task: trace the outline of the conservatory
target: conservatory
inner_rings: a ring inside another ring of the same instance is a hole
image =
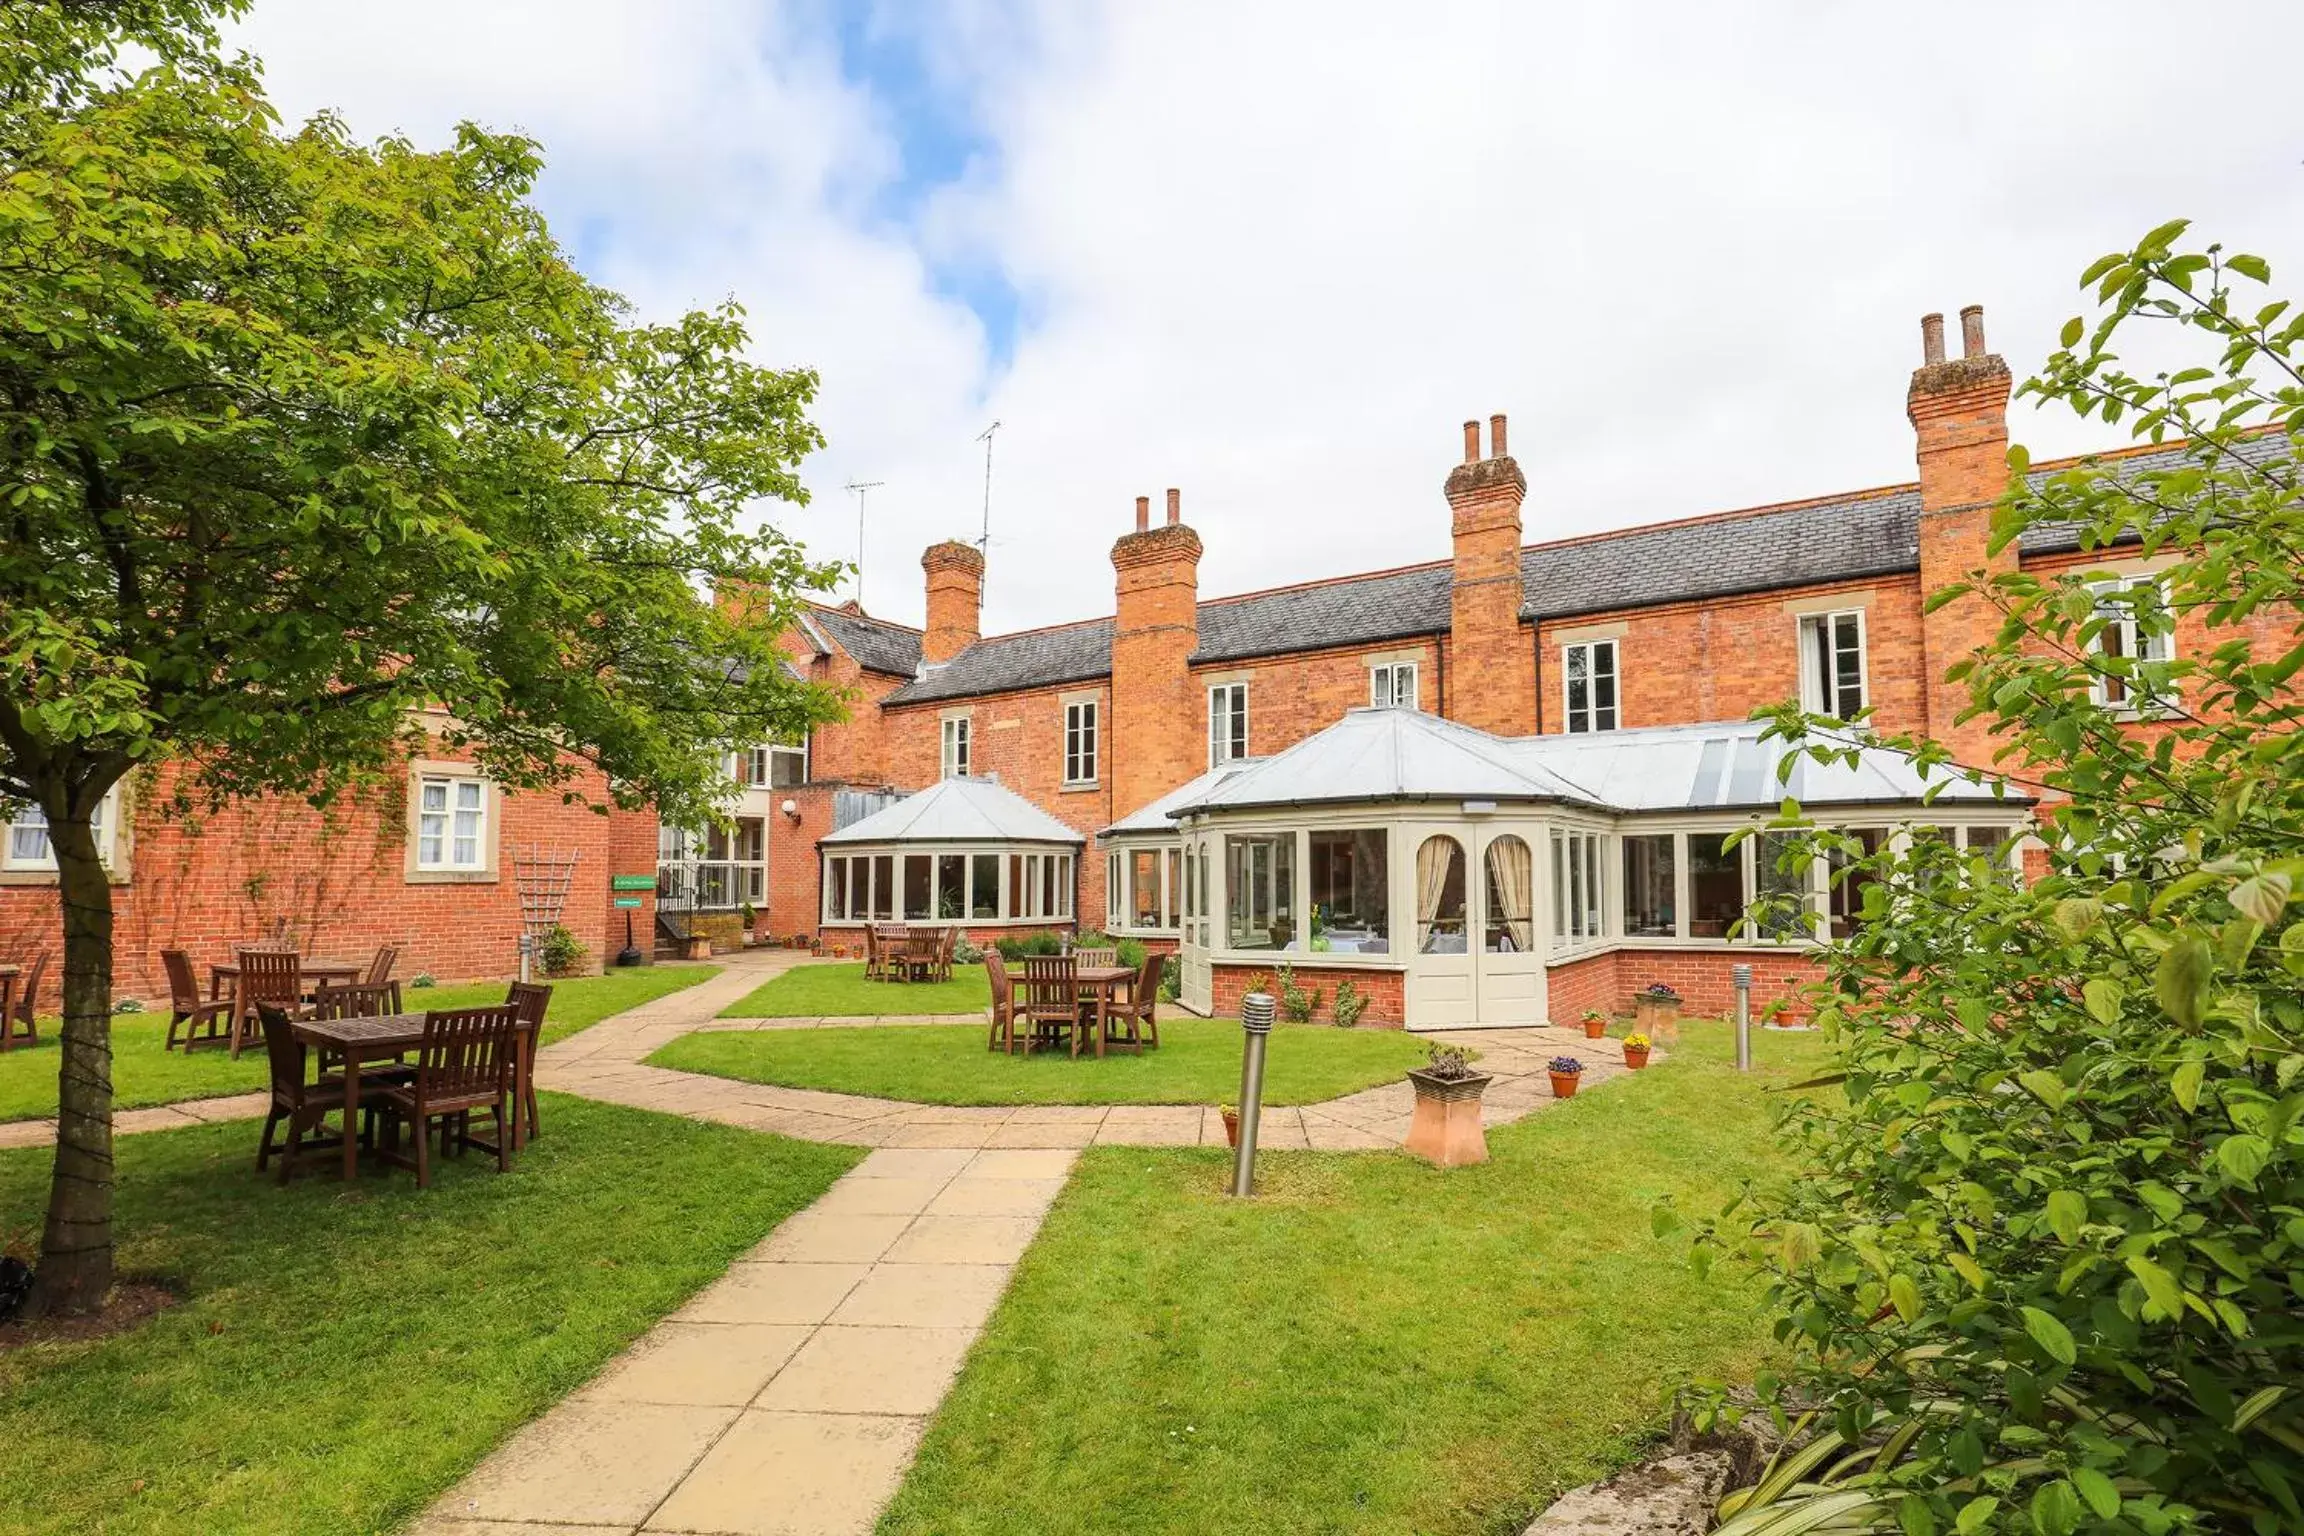
[[[1795,874],[1778,867],[1784,833],[1737,839],[1796,797],[1812,818],[1876,847],[1884,840],[1937,835],[2014,875],[2031,803],[1984,786],[1927,776],[1903,754],[1850,739],[1855,759],[1827,765],[1801,758],[1780,776],[1785,749],[1753,722],[1505,740],[1412,709],[1363,708],[1294,747],[1173,800],[1183,1004],[1197,1012],[1227,1012],[1285,962],[1304,985],[1331,993],[1346,982],[1370,1002],[1367,1018],[1425,1028],[1564,1022],[1563,1009],[1609,1004],[1652,979],[1688,986],[1702,1006],[1724,997],[1731,962],[1777,959],[1770,972],[1798,971],[1800,950],[1857,922],[1862,892],[1816,863]],[[1745,911],[1766,896],[1791,896],[1799,914],[1755,930]],[[1106,834],[1119,854],[1126,822]]]
[[[1259,759],[1240,759],[1215,768],[1106,828],[1098,837],[1106,859],[1106,899],[1105,932],[1141,939],[1157,950],[1180,941],[1184,900],[1182,839],[1174,813],[1254,765]]]
[[[831,930],[879,921],[995,928],[1012,924],[1061,925],[1073,921],[1081,835],[990,777],[954,777],[907,797],[820,840],[822,925]]]

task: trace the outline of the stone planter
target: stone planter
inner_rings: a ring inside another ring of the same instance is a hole
[[[684,957],[692,961],[712,959],[714,951],[709,937],[698,935],[689,937],[685,942]]]
[[[1680,1015],[1681,1001],[1678,997],[1656,997],[1642,992],[1636,999],[1635,1031],[1646,1034],[1654,1041],[1666,1043],[1677,1039],[1677,1027]]]
[[[1574,1096],[1580,1080],[1580,1073],[1571,1073],[1549,1072],[1552,1094],[1557,1099],[1565,1099]]]
[[[1492,1077],[1485,1073],[1459,1079],[1439,1078],[1420,1068],[1407,1073],[1415,1092],[1414,1110],[1405,1149],[1443,1168],[1486,1162],[1487,1154],[1480,1100]]]

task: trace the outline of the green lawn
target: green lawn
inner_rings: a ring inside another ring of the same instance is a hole
[[[989,980],[982,966],[955,965],[952,980],[940,983],[867,981],[863,963],[799,966],[771,980],[721,1011],[721,1017],[791,1017],[956,1014],[986,1014],[990,1004]]]
[[[191,1299],[126,1336],[0,1353],[0,1529],[13,1533],[382,1532],[422,1510],[510,1432],[571,1390],[861,1157],[860,1149],[804,1143],[553,1095],[545,1134],[501,1177],[483,1155],[443,1160],[427,1193],[404,1171],[343,1187],[326,1156],[284,1189],[253,1170],[254,1126],[248,1122],[124,1138],[118,1146],[120,1263],[124,1273],[179,1277]],[[46,1151],[0,1153],[0,1241],[21,1249],[35,1236],[49,1168]]]
[[[1490,1164],[1441,1172],[1399,1154],[1276,1153],[1261,1160],[1262,1196],[1250,1204],[1219,1194],[1229,1164],[1222,1150],[1097,1148],[1087,1151],[928,1436],[921,1458],[879,1528],[882,1535],[995,1533],[1353,1533],[1357,1536],[1516,1533],[1553,1495],[1625,1464],[1664,1423],[1671,1391],[1694,1376],[1747,1378],[1772,1350],[1756,1287],[1726,1271],[1699,1282],[1676,1247],[1651,1238],[1650,1202],[1671,1192],[1690,1210],[1712,1207],[1746,1177],[1782,1175],[1758,1085],[1730,1071],[1724,1029],[1691,1023],[1676,1059],[1494,1132]],[[1758,1039],[1769,1080],[1822,1059],[1817,1036]]]
[[[675,1039],[648,1058],[649,1063],[746,1081],[946,1105],[1069,1104],[1208,1104],[1233,1101],[1239,1092],[1242,1036],[1238,1023],[1173,1016],[1161,1019],[1159,1049],[1074,1059],[1059,1051],[1012,1055],[987,1050],[987,1025],[878,1026],[699,1032]],[[1426,1043],[1399,1031],[1344,1030],[1323,1026],[1283,1026],[1275,1030],[1268,1051],[1264,1101],[1278,1105],[1314,1103],[1400,1078],[1427,1058]]]
[[[235,1061],[228,1051],[208,1047],[192,1053],[164,1050],[168,1016],[163,1002],[159,1013],[121,1014],[112,1020],[115,1107],[136,1108],[250,1091],[266,1085],[267,1069],[261,1048],[246,1051]],[[694,985],[718,973],[718,966],[658,965],[557,981],[543,1037],[547,1044],[633,1006]],[[39,1046],[0,1054],[0,1122],[52,1116],[56,1111],[58,1060],[54,1020],[45,1020]],[[503,1002],[505,983],[490,982],[426,988],[403,988],[403,1004],[411,1010]]]

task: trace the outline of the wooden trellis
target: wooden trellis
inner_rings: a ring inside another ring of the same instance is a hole
[[[514,849],[514,870],[522,917],[522,975],[527,976],[530,960],[551,930],[560,924],[579,860],[578,852],[550,850],[532,845]]]

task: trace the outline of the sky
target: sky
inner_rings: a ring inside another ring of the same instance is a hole
[[[756,361],[817,371],[824,448],[802,467],[810,502],[760,510],[820,559],[859,559],[856,482],[866,482],[861,598],[874,615],[919,623],[925,546],[978,536],[985,511],[985,431],[993,422],[987,634],[1109,613],[1112,542],[1171,485],[1204,543],[1203,597],[1447,557],[1444,482],[1467,418],[1507,413],[1530,542],[1912,479],[1912,436],[1901,409],[1924,312],[1984,304],[1989,340],[2021,378],[2051,350],[2087,262],[2174,216],[2286,276],[2304,274],[2304,127],[2278,64],[2304,46],[2304,6],[2231,2],[2202,13],[2117,0],[1882,7],[1793,0],[1619,6],[1335,0],[917,0],[849,5],[740,0],[258,0],[235,39],[264,60],[274,101],[291,118],[334,109],[357,135],[445,143],[460,119],[535,135],[548,158],[537,201],[581,268],[655,319],[734,298],[747,309]],[[2111,429],[2018,405],[2010,427],[2039,456],[2118,445]]]

